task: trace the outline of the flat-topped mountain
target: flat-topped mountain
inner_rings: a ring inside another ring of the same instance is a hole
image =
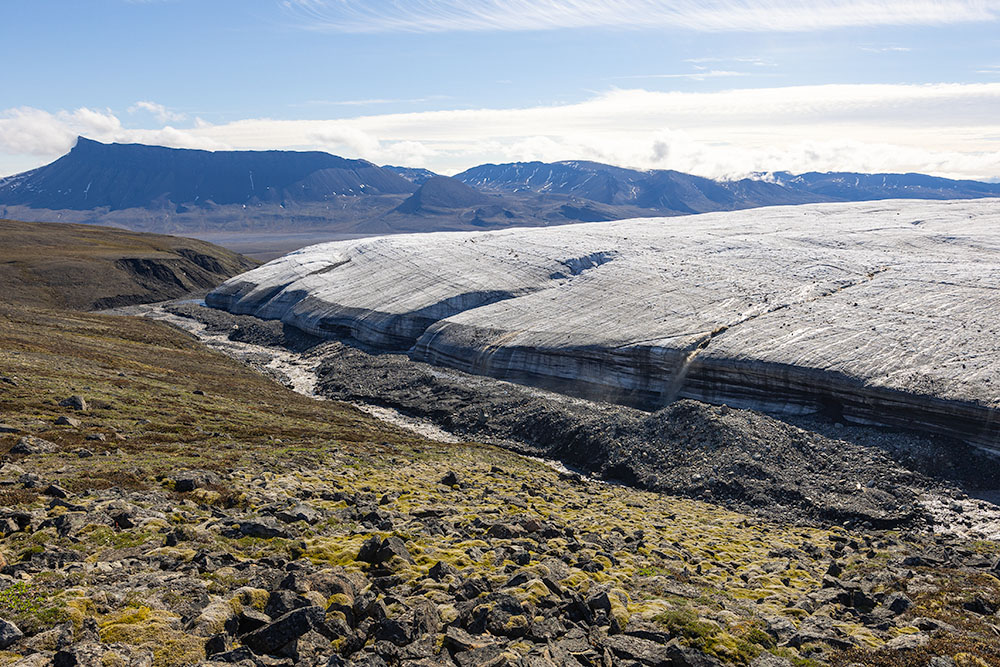
[[[417,187],[413,183],[393,172],[363,160],[350,160],[322,152],[260,151],[210,151],[167,148],[134,144],[104,144],[80,137],[71,152],[49,165],[0,181],[0,200],[5,204],[50,209],[92,210],[96,209],[165,208],[184,206],[266,203],[278,204],[326,201],[337,195],[410,193]]]

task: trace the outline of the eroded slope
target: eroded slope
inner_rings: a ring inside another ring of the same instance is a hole
[[[149,302],[178,297],[192,291],[211,288],[225,279],[254,267],[256,263],[238,254],[207,242],[177,237],[139,233],[105,227],[57,223],[40,223],[0,220],[0,280],[4,302],[38,306],[95,309]]]

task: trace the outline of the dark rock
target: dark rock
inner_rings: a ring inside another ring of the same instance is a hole
[[[51,484],[44,489],[43,494],[49,496],[62,499],[66,499],[71,495],[69,491],[55,484]]]
[[[88,411],[88,406],[87,401],[81,396],[77,395],[73,395],[60,401],[59,406],[68,408],[79,411]]]
[[[384,618],[377,624],[374,637],[378,641],[384,641],[389,642],[398,646],[403,646],[409,644],[416,638],[413,625],[404,619],[398,618]]]
[[[721,667],[722,663],[715,658],[695,649],[681,645],[677,640],[672,640],[665,648],[671,664],[674,667]]]
[[[612,606],[612,602],[607,592],[603,591],[596,594],[587,599],[587,605],[594,611],[603,611],[610,613]]]
[[[229,636],[225,634],[217,634],[208,639],[205,644],[205,655],[210,657],[214,655],[227,652],[231,649],[230,640]]]
[[[332,568],[319,571],[308,575],[305,580],[310,590],[316,591],[327,597],[337,594],[345,594],[352,600],[369,584],[362,575],[355,573],[350,573],[340,568]]]
[[[957,631],[955,627],[943,621],[925,617],[915,617],[910,622],[913,626],[925,632],[933,632],[940,631],[952,633]]]
[[[181,472],[174,476],[174,490],[180,492],[189,492],[199,488],[219,484],[221,480],[218,475],[212,472],[203,470],[191,470]]]
[[[461,583],[455,591],[455,596],[458,600],[463,601],[473,600],[483,594],[490,591],[489,581],[481,578],[467,580]]]
[[[519,532],[520,532],[518,527],[509,524],[501,523],[497,523],[490,526],[487,531],[487,536],[498,539],[512,539],[518,536]]]
[[[81,426],[81,420],[72,417],[64,415],[59,417],[55,420],[55,424],[63,426],[77,427]]]
[[[303,521],[309,524],[313,524],[319,521],[321,515],[317,510],[306,504],[301,503],[290,509],[277,511],[274,516],[281,521],[287,523],[293,523],[299,521]]]
[[[264,613],[272,618],[277,618],[285,615],[292,611],[313,605],[308,599],[293,591],[287,590],[276,590],[271,593],[266,606],[265,605]]]
[[[23,633],[12,623],[3,619],[0,619],[0,650],[6,649],[23,637]]]
[[[388,663],[380,656],[376,654],[365,654],[365,655],[353,657],[349,664],[351,667],[388,667]]]
[[[13,454],[19,454],[26,455],[52,453],[60,451],[59,446],[49,441],[31,435],[22,437],[9,451]]]
[[[394,536],[383,539],[373,536],[364,543],[359,551],[358,560],[372,564],[380,564],[388,561],[397,556],[410,563],[415,562],[401,539]]]
[[[449,471],[440,481],[441,484],[451,487],[458,486],[462,483],[461,482],[457,474],[453,471]]]
[[[486,635],[473,635],[462,629],[454,626],[450,626],[446,628],[444,638],[444,645],[457,652],[464,652],[491,645],[495,643],[494,639]]]
[[[521,637],[527,634],[530,624],[530,614],[526,613],[519,600],[511,595],[501,593],[488,596],[474,609],[471,621],[468,626],[470,631],[479,632],[485,631],[497,636],[503,636],[513,638]]]
[[[891,594],[883,601],[883,605],[887,608],[894,614],[898,615],[903,613],[909,609],[912,605],[912,601],[905,594],[896,592]]]
[[[978,594],[976,597],[962,604],[963,608],[974,613],[985,616],[993,615],[997,611],[997,607],[992,603],[988,601]]]
[[[16,427],[4,423],[0,423],[0,434],[19,433],[20,429]]]
[[[256,653],[273,655],[277,654],[292,642],[323,623],[324,613],[322,608],[315,606],[310,606],[291,611],[272,622],[246,635],[241,638],[242,643]]]
[[[210,656],[212,662],[229,663],[238,663],[249,662],[252,664],[257,664],[254,654],[247,648],[242,646],[233,650],[223,653],[215,654]]]
[[[660,665],[669,664],[671,660],[667,647],[648,640],[626,635],[614,635],[606,638],[603,644],[609,648],[614,655],[620,659],[631,660],[647,665]]]
[[[442,561],[439,561],[429,569],[428,576],[435,581],[439,582],[443,581],[445,577],[450,576],[459,577],[459,571],[453,566]]]
[[[291,533],[282,528],[275,520],[268,517],[257,520],[250,520],[241,522],[238,527],[239,532],[244,536],[265,539],[283,538],[287,539],[292,537]]]
[[[454,661],[461,667],[500,667],[508,665],[509,661],[502,655],[502,651],[500,647],[495,645],[488,645],[455,654]]]
[[[272,618],[264,613],[252,608],[244,608],[237,617],[237,634],[240,636],[250,633],[272,622]]]

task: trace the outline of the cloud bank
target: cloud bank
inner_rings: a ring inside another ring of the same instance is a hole
[[[995,21],[1000,15],[997,5],[986,0],[479,0],[472,2],[464,0],[285,0],[281,3],[305,28],[346,33],[483,31],[520,31],[594,27],[640,29],[674,28],[704,32],[746,31],[782,32],[822,30],[833,28],[896,25],[940,25],[954,23]]]
[[[1000,177],[1000,83],[976,84],[890,85],[831,85],[735,90],[709,93],[655,92],[639,89],[613,90],[576,104],[509,109],[483,109],[373,115],[327,120],[244,119],[222,124],[195,123],[189,127],[125,128],[112,112],[86,109],[53,113],[24,107],[0,112],[0,173],[4,173],[2,155],[32,155],[38,165],[69,150],[77,133],[102,141],[138,142],[189,148],[222,149],[317,149],[376,162],[425,167],[448,174],[485,162],[586,159],[633,167],[671,169],[717,178],[736,177],[759,171],[913,171],[958,178],[988,179]]]

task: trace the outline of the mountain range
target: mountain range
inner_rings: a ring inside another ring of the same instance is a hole
[[[654,216],[669,216],[777,205],[904,198],[949,199],[1000,197],[1000,183],[952,180],[919,174],[775,173],[722,182],[671,170],[634,170],[587,161],[533,162],[479,165],[449,178],[417,167],[383,166],[320,152],[268,151],[207,151],[132,144],[106,144],[80,137],[71,151],[48,165],[0,180],[0,218],[107,224],[134,230],[194,234],[286,234],[316,232],[330,237],[425,231],[491,229],[518,226],[540,226]]]

